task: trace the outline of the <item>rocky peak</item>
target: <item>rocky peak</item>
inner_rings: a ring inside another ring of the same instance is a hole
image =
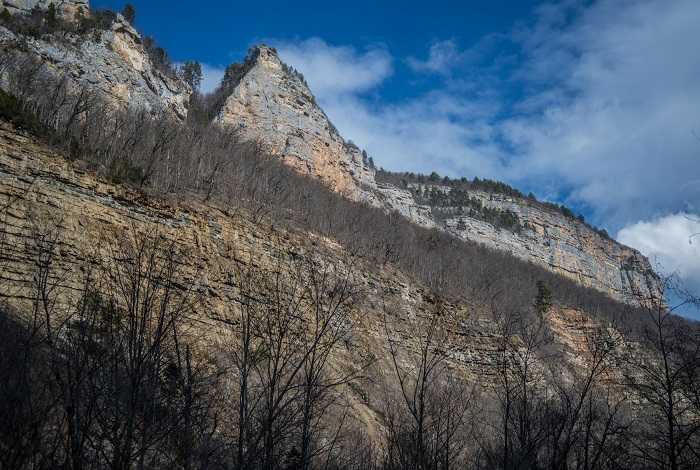
[[[20,63],[27,58],[43,63],[47,72],[71,79],[77,87],[86,86],[92,90],[100,92],[105,99],[120,108],[137,108],[157,112],[164,109],[181,119],[186,117],[189,98],[193,90],[172,72],[154,62],[145,46],[141,36],[121,14],[115,14],[108,29],[97,29],[81,34],[69,31],[38,36],[24,36],[11,28],[0,26],[0,46]],[[4,5],[11,5],[15,12],[27,12],[36,7],[42,8],[52,2],[45,0],[4,0]],[[67,0],[57,3],[59,11],[65,13],[88,7],[88,0]],[[0,80],[0,86],[8,91],[13,92],[10,77],[4,75]],[[17,47],[17,43],[22,43],[22,47]]]
[[[275,49],[264,45],[251,48],[245,62],[230,67],[224,85],[227,96],[216,119],[220,124],[237,127],[248,139],[260,141],[272,154],[280,156],[284,162],[301,172],[316,177],[333,189],[353,198],[400,213],[417,224],[446,231],[461,239],[474,241],[545,267],[577,281],[582,285],[600,290],[621,301],[632,302],[640,298],[658,298],[661,290],[658,279],[647,260],[639,253],[604,236],[581,223],[521,198],[515,198],[495,192],[470,191],[468,204],[450,204],[432,207],[416,195],[427,190],[448,194],[451,189],[433,183],[423,188],[400,188],[389,183],[375,181],[376,172],[368,167],[360,150],[343,139],[318,104],[302,75],[281,61]],[[475,204],[482,209],[480,214],[470,209],[469,204]],[[501,218],[507,221],[512,229],[502,228]]]
[[[225,85],[228,94],[215,120],[220,124],[237,128],[249,139],[258,141],[271,153],[279,156],[289,165],[302,173],[314,176],[333,189],[355,199],[366,199],[371,197],[366,189],[374,186],[374,173],[363,160],[362,152],[356,147],[343,139],[318,104],[302,75],[281,61],[275,49],[264,45],[252,47],[244,63],[230,66]]]

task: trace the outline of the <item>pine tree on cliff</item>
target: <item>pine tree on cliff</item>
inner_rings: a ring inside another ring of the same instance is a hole
[[[186,82],[195,90],[199,89],[203,76],[202,69],[200,63],[193,61],[186,61],[181,70],[183,80]]]
[[[46,23],[49,28],[53,30],[58,24],[58,18],[57,11],[56,7],[54,3],[50,3],[47,10],[46,15]]]

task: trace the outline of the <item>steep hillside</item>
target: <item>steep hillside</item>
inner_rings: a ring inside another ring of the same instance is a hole
[[[426,202],[423,193],[433,191],[449,196],[451,188],[440,184],[414,184],[408,187],[401,187],[386,181],[376,184],[374,170],[370,169],[358,148],[345,142],[315,101],[311,91],[301,78],[280,60],[275,50],[264,45],[252,48],[244,64],[236,67],[236,75],[226,91],[230,93],[215,121],[241,129],[248,138],[263,141],[271,152],[299,171],[316,177],[333,189],[349,196],[398,213],[425,227],[441,229],[462,239],[474,241],[538,264],[625,302],[635,302],[640,298],[659,299],[661,295],[659,280],[647,259],[638,252],[598,233],[582,223],[520,197],[513,197],[496,192],[474,191],[459,195],[467,201],[453,201],[451,205],[441,201],[439,207]],[[470,210],[469,197],[481,206],[514,217],[512,224],[518,230],[505,229]]]
[[[330,187],[354,199],[372,199],[372,194],[369,190],[374,184],[373,170],[369,168],[359,149],[343,139],[320,107],[302,77],[281,61],[274,49],[266,46],[257,46],[251,49],[244,63],[236,68],[234,76],[229,77],[230,83],[225,84],[228,95],[216,119],[218,123],[240,129],[246,137],[262,142],[268,151],[279,156],[289,165],[301,172],[318,178]]]
[[[317,104],[302,75],[282,63],[272,47],[255,46],[243,64],[230,65],[220,89],[210,95],[193,94],[162,50],[143,38],[120,16],[107,11],[85,11],[83,0],[68,0],[58,5],[59,19],[44,0],[4,1],[0,33],[0,469],[185,469],[293,470],[608,469],[691,469],[700,465],[700,329],[663,303],[661,282],[645,258],[577,218],[566,208],[541,202],[499,182],[377,172],[360,149],[344,140]]]
[[[604,236],[582,222],[538,202],[521,197],[475,189],[461,190],[439,183],[410,183],[401,188],[385,183],[379,183],[378,192],[385,206],[400,213],[423,226],[440,228],[462,239],[475,241],[492,248],[505,251],[524,260],[531,261],[578,282],[582,285],[600,290],[619,300],[632,303],[640,299],[659,299],[662,294],[658,278],[647,259],[637,251]]]
[[[15,15],[0,25],[0,47],[2,51],[2,65],[0,76],[0,83],[4,89],[20,94],[28,87],[41,83],[43,74],[49,74],[69,80],[70,87],[76,92],[81,89],[95,93],[121,108],[145,109],[152,112],[166,110],[181,119],[186,118],[189,99],[192,92],[189,86],[162,65],[156,64],[150,55],[142,37],[121,15],[103,12],[90,12],[87,0],[60,2],[59,10],[63,12],[58,26],[49,27],[41,17],[36,18],[30,14],[34,6],[43,7],[52,1],[3,2]],[[9,71],[15,64],[24,64],[25,68],[29,60],[41,65],[29,76],[15,77]]]
[[[390,263],[378,265],[374,259],[359,257],[335,241],[312,232],[279,227],[245,209],[202,202],[196,195],[177,202],[113,184],[87,170],[82,162],[70,162],[31,136],[0,121],[0,320],[8,307],[37,332],[53,324],[61,338],[84,319],[84,303],[95,296],[94,288],[104,288],[107,297],[127,287],[109,273],[147,275],[133,270],[133,257],[145,254],[129,251],[132,241],[145,237],[175,253],[171,298],[189,298],[181,338],[193,352],[193,367],[208,377],[203,383],[218,414],[211,432],[217,441],[226,442],[234,408],[225,398],[240,377],[230,370],[240,336],[243,307],[251,300],[242,296],[241,268],[274,272],[280,261],[309,258],[314,264],[313,272],[345,276],[353,290],[350,314],[342,319],[342,338],[333,349],[324,374],[348,378],[330,388],[334,397],[325,418],[344,432],[336,452],[354,454],[389,439],[400,409],[394,374],[410,374],[428,356],[436,368],[434,383],[426,384],[433,398],[448,389],[457,395],[439,395],[468,416],[470,430],[482,437],[461,442],[456,458],[480,459],[479,441],[492,434],[493,423],[500,419],[500,408],[489,398],[502,392],[505,378],[510,377],[506,364],[526,362],[527,391],[537,398],[550,387],[570,400],[577,398],[578,386],[589,380],[614,398],[617,413],[627,406],[616,387],[636,346],[625,341],[620,333],[581,310],[549,304],[546,298],[535,303],[543,306],[542,323],[509,322],[497,306],[473,301],[447,302]],[[114,264],[127,263],[128,271],[112,271]],[[227,446],[219,445],[216,458],[225,458]],[[461,420],[454,427],[468,435]],[[52,322],[43,323],[42,316],[51,314]],[[378,456],[363,456],[372,463]],[[586,398],[593,388],[584,388]]]
[[[223,97],[215,118],[217,124],[234,129],[241,137],[261,143],[264,149],[301,173],[315,177],[327,186],[351,199],[400,213],[421,226],[443,230],[460,238],[477,242],[535,263],[626,302],[641,298],[660,299],[659,281],[647,259],[635,250],[622,246],[579,222],[526,199],[496,192],[472,191],[459,195],[464,201],[450,198],[451,187],[437,184],[405,186],[384,181],[378,184],[363,152],[340,135],[318,104],[302,76],[282,62],[274,49],[266,46],[253,47],[244,63],[231,66],[219,92]],[[22,77],[7,71],[0,75],[0,82],[5,89],[20,97],[27,92],[26,87],[40,86],[42,74],[68,78],[68,89],[95,92],[117,107],[155,111],[164,109],[181,119],[186,118],[191,89],[165,65],[156,64],[140,35],[121,17],[86,11],[85,15],[94,15],[93,22],[82,20],[84,1],[63,3],[60,8],[66,21],[62,31],[29,35],[18,25],[0,25],[0,46],[4,51],[2,59],[6,65],[24,64]],[[510,229],[474,212],[475,203],[497,214],[507,214],[512,220]],[[34,4],[19,2],[12,8],[20,19]],[[426,195],[431,192],[446,195],[435,206]],[[35,61],[40,67],[27,69],[27,60]],[[57,100],[66,89],[53,90]]]
[[[426,321],[438,298],[427,288],[392,265],[377,266],[372,260],[356,257],[335,241],[314,233],[280,228],[245,211],[199,203],[195,198],[181,202],[152,198],[140,192],[112,184],[75,164],[67,161],[29,135],[18,132],[10,125],[0,122],[0,298],[21,312],[31,312],[36,288],[37,256],[51,256],[51,270],[48,281],[58,304],[77,305],[84,294],[85,274],[108,258],[122,237],[149,233],[168,241],[173,241],[184,256],[178,259],[179,287],[197,293],[200,303],[193,318],[189,318],[190,337],[204,357],[214,357],[224,351],[230,340],[218,319],[225,318],[232,308],[240,303],[233,274],[237,266],[251,264],[270,267],[281,257],[295,254],[314,253],[318,260],[340,273],[347,269],[357,292],[350,329],[347,333],[346,346],[335,358],[334,367],[341,371],[359,373],[358,379],[348,388],[357,417],[371,427],[378,426],[374,397],[379,396],[384,377],[392,373],[386,350],[386,317],[403,353],[416,354],[422,332],[416,329],[417,322]],[[486,384],[498,369],[499,330],[485,305],[469,302],[455,304],[441,301],[446,313],[452,319],[442,348],[460,377]],[[558,307],[550,310],[548,320],[555,335],[555,343],[563,364],[579,362],[588,336],[600,326],[583,312]],[[371,357],[372,368],[361,370]]]

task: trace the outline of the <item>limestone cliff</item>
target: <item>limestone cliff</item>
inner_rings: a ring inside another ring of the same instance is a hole
[[[410,188],[400,188],[384,183],[377,184],[374,171],[364,164],[360,149],[345,142],[315,101],[312,93],[301,77],[282,62],[273,48],[259,46],[252,49],[244,64],[238,66],[226,100],[216,119],[219,123],[239,128],[247,138],[261,141],[272,153],[280,156],[286,163],[304,173],[317,177],[334,189],[354,198],[398,212],[421,226],[440,228],[460,238],[479,242],[492,248],[506,251],[520,258],[536,263],[575,280],[585,286],[596,288],[619,300],[630,302],[643,298],[658,298],[660,294],[659,282],[647,259],[638,252],[601,235],[585,225],[525,199],[478,191],[471,194],[482,202],[484,206],[514,213],[525,228],[518,233],[501,229],[470,214],[459,207],[445,207],[438,209],[417,202]],[[450,191],[445,186],[441,191]]]
[[[238,75],[230,85],[231,89],[216,119],[219,123],[239,129],[248,138],[260,141],[268,151],[283,158],[285,162],[302,173],[315,176],[332,188],[355,199],[372,198],[366,188],[374,185],[373,171],[366,164],[359,149],[342,138],[323,111],[317,104],[311,91],[302,78],[280,60],[275,49],[265,46],[258,46],[251,49],[245,63],[238,69]]]
[[[95,29],[91,32],[76,33],[69,30],[34,37],[17,33],[0,25],[0,47],[5,58],[12,57],[16,60],[34,59],[44,64],[46,70],[60,77],[64,76],[71,79],[76,88],[86,86],[91,91],[98,91],[110,102],[123,108],[132,107],[151,111],[168,110],[181,119],[187,116],[187,107],[192,90],[183,81],[159,68],[149,56],[141,36],[121,15],[117,14],[107,29]],[[15,13],[25,13],[35,6],[42,8],[49,2],[41,0],[5,0],[4,4]],[[72,18],[82,7],[81,14],[89,15],[87,0],[74,0],[60,3],[59,8],[67,17]],[[6,88],[10,85],[6,69],[0,76],[0,86]]]
[[[400,339],[401,348],[408,354],[417,353],[417,338],[424,333],[416,326],[434,307],[436,298],[427,288],[391,265],[377,266],[370,260],[355,259],[338,243],[313,233],[276,228],[242,211],[231,213],[228,209],[192,200],[178,203],[147,197],[140,192],[112,184],[81,168],[80,164],[67,161],[29,136],[0,121],[0,301],[25,312],[31,311],[34,277],[38,244],[55,242],[51,273],[47,281],[58,302],[75,304],[80,297],[84,273],[107,256],[114,240],[125,233],[152,233],[165,240],[173,241],[186,256],[179,258],[180,288],[188,288],[202,297],[196,315],[188,319],[189,339],[197,344],[198,355],[214,359],[226,346],[229,340],[216,319],[230,305],[238,302],[230,269],[234,264],[251,263],[268,267],[281,255],[313,251],[322,262],[349,269],[358,294],[345,344],[334,357],[332,366],[358,378],[347,385],[346,393],[354,416],[371,430],[381,426],[381,409],[375,397],[381,396],[384,380],[393,374],[387,351],[385,322],[391,322],[391,335]],[[477,305],[444,303],[443,307],[452,320],[442,346],[455,376],[487,383],[499,365],[499,341],[494,321]],[[583,312],[554,308],[549,316],[557,350],[562,353],[562,364],[575,364],[580,361],[586,345],[587,334],[600,326]]]
[[[70,16],[74,15],[80,8],[87,10],[89,7],[89,0],[2,0],[2,7],[6,8],[12,14],[25,14],[30,13],[34,8],[43,9],[47,9],[50,4],[54,4],[56,7],[59,14]]]
[[[453,188],[438,184],[409,184],[407,188],[402,189],[383,183],[378,186],[382,201],[387,208],[398,212],[423,226],[440,228],[462,239],[475,241],[495,249],[506,251],[522,259],[544,266],[585,286],[600,290],[621,301],[635,302],[641,299],[658,299],[661,295],[660,283],[647,258],[635,250],[601,235],[588,226],[540,203],[528,199],[476,190],[469,191],[468,196],[484,207],[514,214],[518,220],[518,230],[502,228],[480,218],[464,206],[447,206],[435,207],[417,202],[415,196],[417,190],[424,191],[432,189],[448,194]]]

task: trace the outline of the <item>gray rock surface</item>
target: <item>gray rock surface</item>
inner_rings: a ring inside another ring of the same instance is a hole
[[[226,100],[216,119],[220,124],[238,128],[248,138],[259,141],[271,152],[299,171],[316,177],[334,189],[356,199],[372,199],[373,195],[366,189],[374,187],[374,171],[364,164],[361,151],[343,139],[323,111],[316,103],[314,96],[301,77],[283,64],[274,49],[266,46],[253,47],[244,65],[244,73]]]
[[[602,236],[581,222],[569,218],[534,201],[481,191],[470,191],[469,196],[480,200],[484,207],[494,208],[515,213],[525,228],[518,233],[495,226],[478,218],[468,216],[468,210],[457,207],[435,208],[417,203],[411,190],[397,188],[389,184],[379,184],[378,189],[382,201],[387,209],[396,211],[419,224],[430,228],[437,227],[465,240],[475,241],[491,248],[505,251],[521,259],[533,262],[574,280],[582,285],[600,290],[619,300],[634,303],[640,299],[659,298],[661,294],[660,283],[647,258],[635,250]],[[450,187],[442,185],[428,185],[449,193]]]
[[[462,239],[474,241],[495,249],[506,251],[522,259],[533,262],[572,279],[585,286],[597,289],[625,302],[636,302],[641,298],[659,298],[660,283],[648,260],[637,251],[602,236],[584,224],[531,201],[478,191],[469,194],[487,207],[512,211],[526,228],[517,233],[496,227],[480,219],[466,215],[460,208],[441,208],[439,213],[433,208],[417,203],[411,191],[375,181],[375,172],[363,163],[361,152],[356,147],[345,142],[316,102],[311,91],[302,78],[281,62],[275,50],[264,45],[252,48],[246,61],[239,70],[239,76],[216,119],[220,124],[237,127],[250,139],[259,141],[288,164],[299,171],[316,177],[335,190],[354,198],[399,213],[423,227],[442,229]],[[449,191],[450,187],[436,184],[441,191]]]
[[[36,38],[30,37],[20,37],[5,27],[0,26],[0,46],[4,46],[15,55],[39,59],[52,71],[59,75],[67,74],[77,86],[88,85],[91,89],[100,91],[110,101],[121,108],[133,107],[155,111],[166,109],[183,120],[186,115],[191,89],[183,81],[165,74],[155,66],[144,48],[141,36],[121,15],[118,15],[110,30],[103,31],[98,35],[61,32]],[[7,85],[6,76],[1,76],[0,85]],[[21,42],[23,47],[12,47]]]

